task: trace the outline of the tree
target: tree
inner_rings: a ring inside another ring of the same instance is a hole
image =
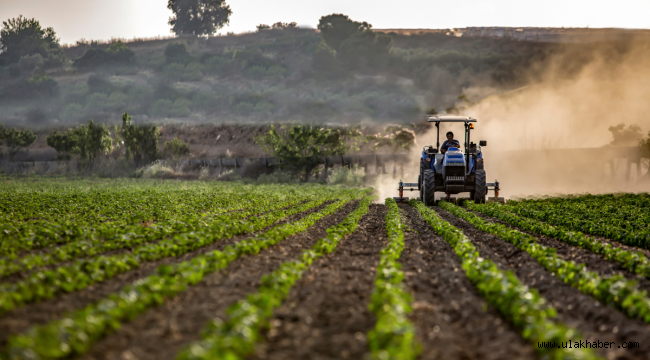
[[[53,131],[46,138],[47,145],[53,147],[57,152],[58,159],[69,159],[71,155],[79,155],[82,161],[91,162],[95,160],[98,154],[111,151],[113,147],[113,141],[110,135],[109,129],[106,125],[96,124],[91,119],[87,125],[81,125],[64,132]]]
[[[10,19],[3,22],[2,30],[0,30],[0,64],[8,65],[19,61],[21,57],[39,54],[45,59],[50,61],[54,58],[63,58],[64,54],[60,46],[54,30],[50,27],[45,29],[41,28],[40,23],[33,18],[29,20],[21,15],[19,17]]]
[[[291,170],[303,173],[304,181],[307,181],[312,171],[318,164],[318,156],[344,155],[349,149],[347,140],[361,134],[355,129],[325,129],[311,125],[293,125],[282,125],[279,132],[272,124],[268,133],[256,137],[256,142],[261,145],[262,149],[282,159],[284,166]]]
[[[366,137],[366,141],[375,141],[373,147],[373,151],[379,148],[389,146],[393,153],[403,150],[407,152],[416,144],[415,131],[400,126],[392,125],[386,127],[383,131],[389,134],[384,136],[379,134],[375,135],[370,135]]]
[[[623,123],[614,126],[609,127],[608,130],[612,133],[613,139],[610,144],[613,146],[633,146],[633,144],[638,142],[642,138],[642,134],[641,129],[638,125],[634,124],[630,125],[626,128],[625,124]]]
[[[169,23],[172,27],[172,31],[178,35],[191,35],[198,36],[214,34],[216,31],[229,23],[229,18],[232,13],[230,7],[226,5],[225,0],[168,0],[168,8],[173,11],[174,16],[170,18]]]
[[[158,143],[160,136],[160,132],[158,127],[154,125],[146,126],[137,126],[132,123],[132,117],[125,113],[122,116],[123,122],[120,135],[123,139],[126,150],[126,158],[135,160],[137,162],[151,162],[158,159],[160,155],[158,147]]]
[[[356,22],[352,20],[347,16],[342,14],[333,14],[321,17],[317,28],[320,31],[324,41],[333,49],[338,51],[341,44],[354,35],[371,29],[372,25],[366,22]]]
[[[8,148],[9,154],[12,160],[14,160],[15,156],[21,148],[24,148],[34,143],[37,137],[32,131],[27,129],[23,130],[18,130],[14,128],[8,132],[3,126],[0,130],[0,140],[4,140],[4,145]]]

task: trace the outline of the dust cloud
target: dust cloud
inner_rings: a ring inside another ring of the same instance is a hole
[[[647,160],[628,160],[628,150],[609,147],[613,134],[607,129],[620,123],[639,125],[645,138],[650,128],[650,67],[647,62],[650,57],[650,43],[630,41],[625,43],[572,44],[549,56],[542,62],[531,67],[528,86],[497,95],[488,96],[463,108],[462,114],[477,118],[476,130],[472,131],[472,141],[487,140],[489,145],[483,149],[488,182],[498,179],[502,189],[501,195],[507,198],[582,193],[597,193],[622,191],[633,192],[650,190],[650,180],[647,174]],[[435,144],[435,127],[427,133],[419,136],[411,157],[417,161],[422,145]],[[386,196],[397,196],[397,181],[385,179],[377,182],[376,187]],[[418,168],[415,162],[407,166],[411,173],[404,181],[416,181]],[[463,134],[462,126],[454,125],[455,136],[462,144]],[[465,89],[465,94],[481,94],[482,88]],[[441,142],[450,124],[446,124],[441,130]],[[637,146],[633,140],[628,146]]]

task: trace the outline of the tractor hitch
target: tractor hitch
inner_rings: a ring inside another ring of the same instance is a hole
[[[494,190],[495,196],[493,197],[488,197],[488,201],[486,202],[497,202],[503,204],[505,204],[505,198],[501,197],[499,197],[499,193],[500,189],[498,180],[494,180],[496,181],[493,183],[487,183],[488,188],[488,192],[490,190]]]
[[[405,197],[403,196],[403,192],[404,190],[411,191],[418,191],[418,184],[416,183],[404,183],[401,179],[398,186],[399,196],[400,197],[393,197],[393,199],[397,202],[407,202],[409,201],[409,197]]]

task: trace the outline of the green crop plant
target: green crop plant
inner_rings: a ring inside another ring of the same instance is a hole
[[[96,303],[92,304],[61,319],[42,325],[33,327],[23,334],[15,335],[9,339],[5,356],[12,358],[53,359],[62,359],[85,353],[92,344],[105,334],[119,327],[120,322],[132,319],[146,310],[163,302],[165,298],[176,295],[202,280],[206,275],[224,268],[233,261],[244,255],[254,255],[294,234],[305,231],[320,219],[336,212],[352,200],[367,195],[367,190],[352,193],[318,211],[294,222],[277,226],[261,234],[225,247],[222,251],[214,251],[197,256],[190,260],[173,265],[162,265],[158,267],[155,274],[140,280]],[[195,241],[211,237],[211,231],[195,234]]]
[[[367,197],[361,201],[356,210],[351,213],[339,224],[327,229],[327,236],[319,241],[311,248],[305,251],[299,259],[285,262],[278,269],[263,277],[258,292],[249,295],[244,299],[239,301],[227,310],[228,319],[224,322],[216,319],[209,323],[203,333],[203,339],[190,345],[176,356],[178,360],[239,359],[244,359],[254,351],[255,344],[263,338],[261,332],[268,324],[273,315],[273,310],[279,306],[286,297],[294,284],[311,265],[318,258],[333,251],[340,240],[346,235],[354,231],[361,217],[366,214],[373,197]]]
[[[428,208],[420,201],[413,199],[409,203],[416,208],[425,221],[431,225],[434,231],[445,239],[452,247],[461,260],[463,269],[471,282],[489,303],[496,308],[499,313],[519,330],[523,338],[534,344],[541,342],[566,342],[582,338],[577,330],[556,320],[557,311],[540,295],[536,289],[531,289],[524,285],[512,272],[499,269],[494,262],[488,259],[482,258],[473,244],[460,230],[442,219],[432,210]],[[556,359],[601,359],[589,349],[567,348],[547,348],[535,347],[541,358]]]
[[[376,325],[368,335],[369,345],[373,359],[387,359],[404,360],[415,359],[420,350],[420,346],[417,342],[415,336],[415,327],[408,317],[412,310],[411,304],[412,300],[410,295],[406,290],[403,283],[404,274],[398,261],[401,253],[404,248],[404,236],[400,219],[399,209],[395,201],[391,198],[386,198],[385,203],[388,209],[386,217],[386,229],[388,237],[388,243],[381,253],[375,281],[375,285],[369,308],[376,318]]]
[[[176,235],[171,238],[151,244],[143,245],[130,253],[122,255],[102,256],[90,259],[77,260],[73,264],[50,270],[33,273],[25,279],[16,283],[0,285],[0,311],[3,312],[23,305],[52,297],[61,292],[73,292],[87,287],[92,284],[103,281],[130,270],[137,268],[142,264],[167,257],[175,257],[211,244],[219,240],[243,233],[248,233],[262,229],[285,217],[308,210],[325,202],[327,198],[323,198],[286,210],[278,210],[261,216],[257,216],[244,220],[224,220],[220,222],[206,222],[198,227],[196,231]]]
[[[491,223],[472,213],[450,203],[441,202],[440,207],[465,220],[482,231],[493,234],[525,251],[535,259],[546,269],[552,273],[559,279],[584,293],[592,296],[606,305],[613,305],[631,318],[637,318],[650,324],[650,299],[645,291],[639,291],[636,282],[628,280],[620,274],[602,277],[595,272],[588,271],[584,264],[564,260],[556,255],[556,250],[537,243],[535,237],[507,227],[497,223]]]
[[[608,260],[616,262],[631,272],[650,278],[650,260],[640,251],[634,252],[625,250],[619,247],[615,247],[608,243],[603,241],[599,241],[578,231],[572,231],[560,226],[553,226],[541,221],[524,217],[508,212],[505,207],[498,204],[476,204],[472,202],[466,202],[467,209],[478,211],[487,215],[491,216],[515,226],[523,230],[555,238],[570,245],[579,247],[593,252]]]

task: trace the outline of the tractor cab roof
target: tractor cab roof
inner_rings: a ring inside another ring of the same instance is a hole
[[[477,122],[477,119],[471,117],[454,115],[435,115],[428,118],[428,122],[465,122],[463,123],[472,122]]]

